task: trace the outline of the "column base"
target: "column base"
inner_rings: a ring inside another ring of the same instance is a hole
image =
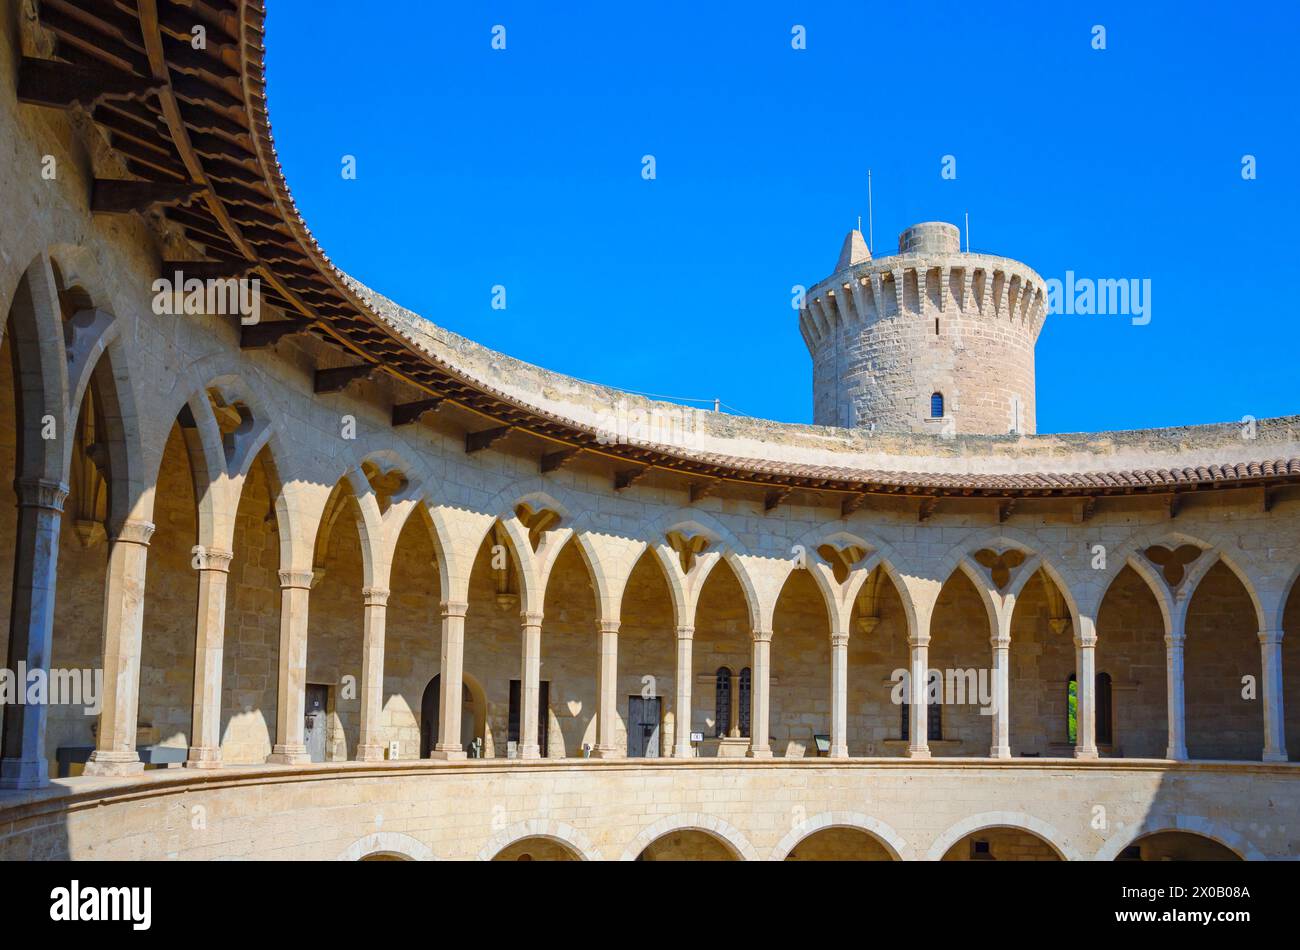
[[[1288,755],[1285,750],[1280,751],[1265,751],[1262,757],[1262,761],[1267,762],[1285,762],[1289,761]]]
[[[695,748],[688,743],[674,747],[672,754],[672,758],[693,758],[696,754]]]
[[[207,747],[191,747],[188,752],[186,760],[184,764],[185,768],[204,769],[216,769],[222,766],[220,749]]]
[[[0,790],[30,790],[43,788],[49,786],[48,764],[45,758],[35,760],[13,759],[0,759]]]
[[[1097,749],[1085,749],[1076,747],[1073,754],[1074,758],[1080,760],[1097,760],[1100,758]]]
[[[614,746],[598,746],[592,750],[591,757],[598,759],[617,759],[626,757],[624,751],[618,747]]]
[[[773,758],[773,754],[770,748],[757,749],[752,748],[746,752],[746,757],[756,759],[769,759]]]
[[[379,762],[385,760],[385,746],[375,744],[373,745],[359,745],[357,752],[357,761],[370,762]]]
[[[525,745],[519,747],[518,758],[525,760],[536,760],[541,759],[540,746],[536,745]]]
[[[434,749],[430,751],[429,759],[448,761],[461,761],[467,759],[467,754],[462,747],[458,746],[444,747],[439,745],[435,745]]]
[[[997,759],[1010,759],[1012,756],[1011,751],[1009,746],[993,746],[990,751],[990,758]]]
[[[94,750],[83,770],[85,776],[106,777],[128,777],[143,773],[144,766],[136,752],[119,752]]]
[[[921,749],[915,749],[909,748],[907,752],[907,757],[910,759],[931,759],[931,754],[929,748]]]
[[[849,758],[847,747],[838,748],[832,747],[827,757],[834,759],[845,759]]]
[[[311,763],[310,755],[304,745],[275,745],[271,754],[267,756],[266,763],[271,764],[294,765]]]

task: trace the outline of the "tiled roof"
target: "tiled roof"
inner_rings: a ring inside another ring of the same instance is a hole
[[[117,7],[112,23],[93,16],[73,27],[53,9],[41,9],[42,21],[59,39],[54,56],[68,68],[121,74],[116,78],[139,84],[164,83],[157,95],[123,107],[127,116],[148,119],[134,134],[149,137],[148,149],[122,151],[125,168],[137,177],[171,189],[193,185],[203,198],[165,211],[217,269],[254,269],[264,276],[263,296],[292,319],[269,329],[311,333],[334,346],[361,371],[385,372],[416,392],[470,409],[489,424],[531,434],[557,449],[579,449],[624,469],[649,467],[676,472],[692,480],[723,479],[761,485],[854,493],[1083,495],[1191,490],[1254,484],[1300,483],[1300,458],[1288,457],[1194,467],[1005,474],[909,471],[798,463],[653,444],[609,443],[609,433],[506,392],[463,365],[434,352],[384,316],[324,254],[296,208],[275,153],[266,104],[264,0],[206,0],[203,15],[217,41],[200,50],[172,38],[176,27],[151,4],[142,4],[136,19],[145,41],[137,44],[125,5]],[[106,115],[94,110],[94,120],[120,124],[111,102]],[[860,253],[850,239],[849,256]]]

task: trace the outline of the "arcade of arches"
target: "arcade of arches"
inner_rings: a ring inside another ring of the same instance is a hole
[[[16,44],[1,44],[0,207],[22,225],[0,233],[0,670],[48,675],[50,690],[103,684],[50,702],[5,702],[0,740],[0,857],[165,856],[721,859],[984,859],[1297,857],[1300,838],[1300,419],[1260,420],[1247,441],[1236,426],[1064,435],[934,437],[779,424],[626,397],[619,405],[690,421],[682,444],[618,441],[610,391],[517,362],[453,335],[353,282],[321,257],[286,198],[260,104],[233,104],[202,129],[248,120],[247,183],[233,185],[214,170],[202,201],[115,206],[101,183],[138,173],[74,102],[18,101]],[[242,325],[233,313],[158,313],[152,288],[164,261],[265,277],[265,323]],[[209,804],[213,830],[199,835],[167,810],[169,789]],[[210,210],[254,237],[193,239]],[[31,185],[45,155],[58,158],[59,178]]]

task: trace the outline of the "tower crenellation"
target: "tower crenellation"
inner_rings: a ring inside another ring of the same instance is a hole
[[[1044,280],[1028,266],[1008,258],[960,251],[960,230],[946,222],[925,222],[906,228],[899,236],[897,255],[874,259],[858,229],[846,236],[833,274],[808,290],[799,323],[814,364],[814,420],[816,424],[941,435],[1035,433],[1034,345],[1048,311]]]

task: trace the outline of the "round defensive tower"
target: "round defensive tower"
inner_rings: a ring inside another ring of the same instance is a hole
[[[799,323],[814,365],[814,420],[817,424],[942,435],[1035,433],[1034,346],[1048,309],[1044,280],[1026,265],[1003,257],[961,252],[958,227],[944,222],[926,222],[909,227],[900,234],[897,255],[874,260],[860,231],[848,233],[833,274],[807,291]]]

